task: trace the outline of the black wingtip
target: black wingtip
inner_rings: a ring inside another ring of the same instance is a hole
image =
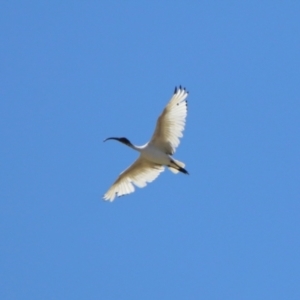
[[[174,92],[175,95],[178,91],[182,91],[182,90],[188,94],[190,93],[186,90],[186,88],[181,86],[180,84],[178,88],[176,85]]]

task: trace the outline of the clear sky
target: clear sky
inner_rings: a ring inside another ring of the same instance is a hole
[[[109,299],[300,299],[300,61],[300,1],[2,1],[0,8],[0,132],[1,136],[0,201],[0,299]],[[117,142],[102,143],[109,136],[125,136],[138,146],[146,143],[152,134],[157,118],[172,95],[175,86],[180,84],[189,90],[189,108],[186,128],[175,158],[185,162],[190,175],[174,174],[167,170],[154,182],[130,195],[116,199],[113,203],[103,201],[102,196],[120,173],[134,161],[138,154]]]

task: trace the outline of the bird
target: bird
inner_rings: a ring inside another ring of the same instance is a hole
[[[135,191],[135,186],[142,188],[157,178],[166,167],[175,174],[180,172],[184,174],[189,174],[185,167],[184,163],[177,160],[172,157],[180,142],[179,139],[183,137],[183,132],[185,127],[187,112],[187,101],[188,93],[186,89],[179,86],[174,92],[170,100],[157,120],[155,130],[149,142],[142,146],[137,146],[133,144],[125,137],[109,137],[103,141],[114,140],[122,143],[131,148],[139,152],[140,154],[136,161],[119,175],[117,179],[103,196],[104,200],[112,202],[115,198],[129,194]]]

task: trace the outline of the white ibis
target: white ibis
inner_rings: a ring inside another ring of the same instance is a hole
[[[187,101],[188,91],[180,86],[179,88],[175,87],[174,93],[169,102],[158,119],[154,133],[150,141],[142,146],[135,146],[125,137],[118,138],[114,137],[107,138],[105,141],[110,140],[115,140],[120,142],[139,152],[140,154],[138,158],[133,164],[120,174],[117,179],[109,189],[104,196],[104,200],[113,201],[116,196],[121,196],[132,193],[135,189],[134,185],[141,188],[146,186],[150,182],[157,178],[160,173],[164,171],[165,166],[175,174],[179,172],[186,174],[188,174],[187,170],[184,169],[185,164],[173,158],[172,156],[180,142],[179,138],[183,136],[182,132],[184,130],[187,113]]]

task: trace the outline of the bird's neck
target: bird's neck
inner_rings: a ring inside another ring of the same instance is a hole
[[[136,151],[141,152],[146,146],[147,145],[139,146],[135,145],[131,144],[131,145],[126,144],[127,146],[135,150]]]

